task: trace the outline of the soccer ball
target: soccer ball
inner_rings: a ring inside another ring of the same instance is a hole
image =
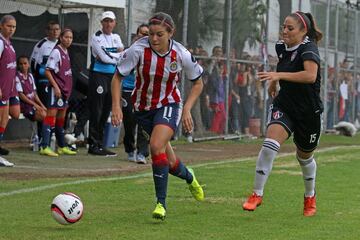
[[[83,204],[81,200],[78,196],[73,193],[69,192],[65,192],[56,196],[53,200],[51,206],[51,212],[54,219],[59,223],[65,225],[71,224],[75,223],[80,220],[83,214]]]

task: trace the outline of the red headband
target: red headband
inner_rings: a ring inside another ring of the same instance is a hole
[[[303,24],[306,32],[308,31],[307,25],[304,18],[303,17],[299,12],[295,12],[295,14],[299,17]]]
[[[156,17],[149,20],[149,22],[150,23],[149,26],[152,22],[154,22],[163,23],[168,26],[171,30],[173,30],[173,26],[171,24],[167,23],[165,19],[162,20],[158,19]]]

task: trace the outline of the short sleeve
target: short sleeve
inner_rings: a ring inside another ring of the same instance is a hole
[[[197,61],[191,54],[188,50],[184,50],[182,55],[183,59],[182,57],[183,68],[186,78],[190,80],[196,80],[201,77],[201,76],[203,72],[203,68],[199,65]]]
[[[56,72],[58,72],[59,68],[60,58],[60,53],[58,49],[54,49],[50,54],[50,55],[46,64],[46,68],[53,70]]]
[[[140,46],[138,46],[135,42],[131,47],[122,52],[122,54],[117,64],[117,70],[121,76],[127,76],[131,73],[132,69],[134,69],[138,63],[140,59],[140,52],[141,54]]]
[[[0,40],[0,58],[2,55],[2,53],[4,49],[4,44],[2,40]]]
[[[301,59],[302,57],[303,61],[310,60],[316,62],[319,66],[320,64],[320,57],[318,49],[315,43],[313,42],[307,42],[309,43],[305,44],[303,50],[302,48]]]
[[[281,41],[280,41],[276,43],[275,48],[278,58],[282,58],[280,56],[283,52],[285,50],[285,46],[283,42]]]
[[[18,76],[16,76],[16,88],[17,92],[23,92],[23,90],[22,85]]]

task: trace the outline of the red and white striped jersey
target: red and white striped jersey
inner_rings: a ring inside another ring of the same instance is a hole
[[[118,72],[123,76],[129,75],[132,69],[136,68],[136,76],[135,87],[132,93],[132,100],[135,110],[139,111],[156,109],[171,103],[177,103],[181,102],[181,95],[177,85],[180,80],[180,72],[183,71],[187,79],[192,80],[196,80],[204,73],[202,68],[188,50],[182,45],[174,40],[170,40],[170,50],[163,56],[151,49],[149,42],[148,37],[144,37],[133,43],[131,47],[124,51],[118,63],[117,68]]]

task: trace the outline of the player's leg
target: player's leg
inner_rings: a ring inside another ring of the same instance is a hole
[[[2,141],[6,127],[8,122],[9,114],[9,106],[8,101],[0,101],[0,142]],[[9,167],[11,167],[15,165],[4,158],[0,156],[0,166]]]
[[[169,141],[166,147],[166,152],[169,162],[170,167],[169,172],[172,175],[180,178],[185,180],[189,185],[189,189],[195,199],[199,201],[203,201],[204,199],[204,193],[202,188],[195,177],[193,170],[186,167],[175,154],[171,145]]]
[[[314,156],[314,152],[319,142],[322,127],[321,126],[322,122],[321,115],[317,115],[303,119],[297,123],[294,133],[294,141],[297,147],[297,156],[296,156],[301,168],[303,176],[305,190],[304,197],[304,210],[303,212],[304,216],[312,216],[316,214],[316,199],[315,186],[317,166]]]
[[[48,108],[46,117],[44,119],[42,123],[42,129],[41,134],[42,138],[41,141],[40,154],[43,155],[51,156],[56,157],[59,155],[53,151],[50,147],[50,142],[52,129],[56,126],[55,125],[57,110],[56,108]]]
[[[262,203],[262,199],[264,187],[271,172],[274,160],[280,148],[280,145],[290,136],[291,132],[291,127],[292,123],[286,115],[278,109],[273,109],[271,105],[269,115],[270,113],[271,118],[267,129],[266,136],[261,149],[258,155],[258,158],[256,164],[254,186],[252,195],[248,199],[243,205],[243,210],[253,211],[258,206]]]
[[[166,125],[158,124],[154,128],[151,134],[150,143],[150,147],[152,159],[153,180],[154,180],[156,196],[157,200],[157,205],[153,213],[154,218],[163,219],[165,218],[166,210],[166,201],[168,178],[169,168],[169,164],[167,156],[165,151],[167,143],[169,142],[173,134],[173,130]]]
[[[58,109],[57,115],[56,116],[55,129],[55,133],[57,141],[58,147],[58,151],[57,149],[58,154],[75,155],[76,153],[76,151],[72,151],[65,143],[64,137],[65,133],[64,128],[65,119],[67,107],[65,106],[64,108]]]

